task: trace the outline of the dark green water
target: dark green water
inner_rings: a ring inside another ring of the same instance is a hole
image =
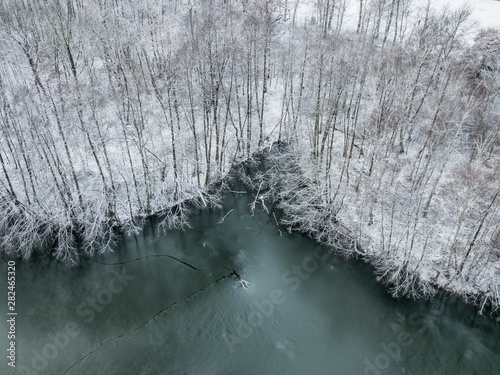
[[[191,221],[192,229],[158,235],[149,229],[138,237],[127,237],[114,251],[77,266],[70,266],[43,259],[25,263],[17,261],[16,280],[16,370],[7,366],[6,354],[1,361],[1,374],[250,374],[419,374],[498,374],[500,367],[499,326],[481,317],[475,317],[472,309],[458,303],[394,300],[376,283],[371,268],[360,262],[348,262],[330,254],[311,240],[298,234],[289,234],[276,227],[265,213],[257,209],[253,217],[248,207],[253,198],[246,194],[228,194],[221,210],[194,212]],[[7,353],[7,265],[2,261],[0,281],[4,319],[0,322],[2,353]],[[226,277],[234,267],[251,286],[245,290],[231,277]],[[199,270],[194,269],[174,259],[162,255],[174,256]]]

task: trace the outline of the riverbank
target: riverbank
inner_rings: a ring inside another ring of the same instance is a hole
[[[56,261],[48,256],[35,257],[16,268],[16,310],[22,319],[17,322],[16,339],[16,368],[8,367],[6,358],[0,362],[0,372],[5,375],[80,374],[132,375],[143,374],[283,374],[292,375],[315,374],[343,375],[377,371],[390,374],[465,374],[492,375],[500,365],[500,325],[476,315],[470,306],[438,300],[428,301],[394,300],[372,275],[373,267],[356,260],[345,261],[299,232],[288,234],[283,226],[276,226],[271,203],[266,201],[269,213],[257,202],[253,213],[249,211],[254,201],[254,195],[235,180],[232,191],[222,196],[219,208],[193,210],[190,216],[191,228],[161,232],[151,222],[138,235],[126,236],[113,250],[85,260],[77,266]],[[251,286],[245,290],[229,273],[235,268]],[[7,290],[7,267],[0,267],[0,289]],[[8,332],[8,319],[1,319],[0,332]]]
[[[257,203],[278,202],[286,213],[283,224],[306,231],[347,254],[362,256],[377,266],[380,280],[390,286],[393,295],[431,296],[436,288],[451,290],[479,306],[500,306],[500,213],[500,30],[475,28],[471,8],[442,9],[420,1],[376,1],[364,6],[307,1],[267,3],[213,2],[124,2],[119,7],[114,2],[87,0],[85,6],[53,0],[32,5],[10,0],[0,6],[1,79],[0,140],[0,250],[5,254],[26,258],[45,250],[57,259],[70,262],[111,250],[118,230],[137,235],[150,215],[164,215],[163,228],[188,226],[184,202],[191,199],[201,207],[217,204],[218,192],[210,193],[210,185],[224,179],[233,166],[278,142],[289,149],[278,158],[269,172],[256,170],[255,179],[276,188],[263,197],[264,186],[256,183]]]
[[[353,229],[362,226],[385,226],[384,230],[396,237],[397,233],[407,231],[408,223],[393,219],[370,224],[353,222],[345,219],[356,217],[343,214],[342,210],[361,211],[362,207],[355,204],[341,208],[329,205],[321,193],[321,185],[313,181],[300,165],[300,157],[290,152],[290,145],[274,144],[269,153],[260,153],[253,165],[245,170],[244,174],[248,175],[248,170],[258,170],[257,166],[265,165],[264,171],[260,173],[253,172],[253,177],[244,181],[256,191],[255,203],[260,204],[268,210],[270,215],[291,230],[299,230],[339,254],[347,258],[354,257],[362,260],[373,266],[377,280],[386,286],[393,297],[425,298],[432,299],[443,294],[459,298],[466,303],[476,306],[481,314],[497,316],[500,305],[497,292],[499,261],[493,258],[488,265],[479,264],[477,269],[472,268],[486,281],[478,284],[479,277],[468,279],[451,263],[433,261],[440,256],[444,259],[449,255],[449,249],[440,247],[441,253],[431,253],[433,258],[425,258],[424,254],[418,253],[412,259],[410,251],[401,246],[393,246],[389,249],[383,247],[383,237],[369,237],[369,228],[362,228],[359,232]],[[429,249],[436,249],[436,245],[428,241],[424,244]],[[354,201],[353,197],[346,196],[345,200]],[[280,214],[275,214],[274,209],[278,210]]]

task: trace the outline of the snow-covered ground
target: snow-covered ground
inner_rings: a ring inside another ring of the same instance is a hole
[[[381,279],[391,285],[395,295],[405,294],[424,295],[433,291],[435,286],[453,292],[479,304],[488,302],[496,306],[500,304],[498,284],[500,273],[496,235],[488,236],[498,228],[498,206],[493,207],[498,189],[498,155],[495,151],[483,160],[473,161],[468,149],[473,150],[465,135],[470,129],[469,110],[476,111],[470,107],[456,111],[455,127],[449,129],[446,144],[454,137],[464,144],[454,146],[455,139],[436,155],[430,151],[422,160],[422,144],[427,132],[433,132],[425,123],[433,117],[432,109],[420,124],[422,132],[411,136],[417,141],[408,145],[403,154],[391,153],[383,155],[376,149],[385,145],[366,146],[362,155],[351,160],[346,168],[345,157],[346,141],[350,135],[343,130],[331,143],[334,154],[329,175],[320,178],[322,165],[315,170],[316,160],[310,156],[315,151],[306,146],[313,127],[311,119],[306,117],[299,127],[300,140],[295,146],[304,159],[298,161],[305,175],[304,180],[315,181],[285,208],[289,215],[287,222],[291,225],[297,225],[329,244],[334,244],[340,227],[333,225],[330,229],[324,219],[331,211],[330,203],[318,204],[324,199],[324,192],[330,190],[327,180],[339,181],[334,206],[336,217],[342,225],[342,232],[360,245],[365,257],[377,267]],[[443,25],[451,19],[444,19],[463,6],[471,6],[471,19],[464,25],[463,38],[471,47],[480,28],[500,28],[500,2],[494,0],[449,2],[442,0],[434,0],[430,6],[442,17]],[[356,28],[360,2],[350,1],[344,20],[343,29],[352,33]],[[318,22],[314,17],[313,2],[306,1],[297,7],[297,19],[304,24]],[[377,110],[376,103],[367,99],[360,110],[362,131]],[[427,1],[412,2],[410,19],[417,22],[417,12],[425,8]],[[285,196],[291,195],[293,176],[284,176]],[[498,130],[498,116],[487,120],[493,132]],[[370,86],[376,87],[381,84],[374,72]],[[456,104],[452,104],[453,91],[450,91],[450,107],[444,111],[451,112]],[[375,157],[379,164],[372,169],[370,157]],[[437,44],[427,53],[436,53],[442,46]],[[436,98],[426,104],[429,109],[440,100]],[[346,171],[355,182],[346,182]],[[366,97],[377,97],[377,91],[368,93]],[[320,209],[311,207],[311,201],[315,203]],[[417,173],[423,173],[421,178],[414,178]],[[493,106],[500,105],[496,97]],[[303,185],[302,181],[296,181],[298,187]],[[477,105],[484,103],[480,98]],[[491,251],[483,252],[488,247]]]

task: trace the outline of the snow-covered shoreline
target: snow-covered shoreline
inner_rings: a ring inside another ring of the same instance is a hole
[[[500,30],[483,29],[471,40],[474,12],[465,8],[442,10],[425,6],[427,2],[404,0],[364,1],[362,9],[347,8],[345,0],[249,2],[186,1],[111,2],[89,0],[85,2],[52,0],[31,5],[9,0],[0,6],[0,131],[0,247],[5,254],[28,258],[35,252],[51,249],[55,258],[70,261],[111,249],[114,231],[137,232],[148,215],[164,213],[188,199],[198,199],[203,206],[218,196],[206,193],[211,185],[221,180],[234,165],[276,141],[288,144],[293,164],[280,171],[287,183],[282,193],[291,197],[286,224],[327,231],[330,243],[339,229],[381,271],[380,279],[392,286],[393,295],[429,295],[436,285],[480,304],[500,305],[499,287],[500,229],[500,71]],[[187,223],[184,210],[165,216],[164,226],[181,226]],[[337,224],[322,229],[324,217],[334,218]]]
[[[299,165],[300,161],[290,150],[290,144],[275,143],[259,154],[256,161],[247,161],[261,166],[262,172],[249,177],[243,174],[243,178],[258,195],[255,199],[266,210],[273,206],[280,211],[280,223],[290,230],[302,232],[337,254],[347,258],[360,259],[374,267],[374,272],[379,282],[386,286],[393,297],[421,298],[430,299],[445,295],[457,297],[465,303],[476,306],[481,314],[498,317],[499,305],[498,294],[496,290],[500,263],[498,259],[492,260],[488,283],[469,282],[461,278],[453,279],[453,275],[448,273],[441,263],[431,261],[413,269],[404,266],[404,259],[397,259],[398,253],[396,248],[394,254],[376,250],[381,240],[379,236],[370,237],[369,227],[376,227],[377,223],[361,228],[359,223],[344,215],[335,215],[329,207],[321,203],[316,185]],[[360,210],[359,206],[352,202],[347,205],[348,210]],[[355,232],[359,229],[368,232],[361,237]],[[403,227],[404,223],[396,223],[392,225]],[[440,277],[435,277],[441,273],[446,273]]]

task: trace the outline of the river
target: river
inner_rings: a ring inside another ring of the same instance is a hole
[[[106,253],[76,265],[67,265],[41,256],[28,262],[16,261],[16,369],[7,366],[5,355],[1,362],[1,374],[134,374],[371,374],[497,374],[500,367],[500,328],[492,320],[476,315],[473,308],[457,302],[394,300],[376,280],[371,267],[359,261],[347,261],[330,253],[310,239],[298,233],[288,233],[259,207],[252,214],[248,206],[254,199],[249,193],[233,192],[226,195],[221,209],[194,210],[190,218],[191,228],[157,233],[150,224],[139,236],[125,236],[113,253]],[[2,262],[0,281],[3,302],[7,300],[7,265]],[[7,347],[7,321],[3,318],[0,325],[4,354]],[[246,290],[231,273],[234,268],[250,285]]]

